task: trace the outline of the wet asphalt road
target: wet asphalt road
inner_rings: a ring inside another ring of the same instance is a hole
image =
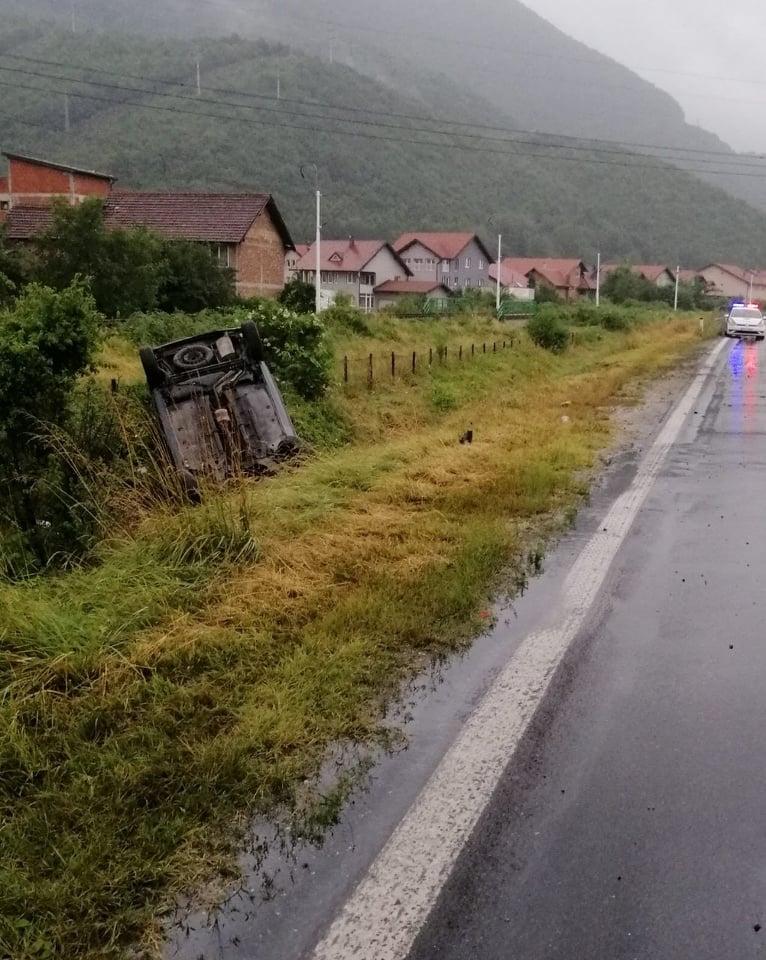
[[[741,960],[766,957],[766,350],[763,345],[735,343],[722,356],[718,373],[672,451],[612,569],[601,598],[574,650],[558,702],[529,738],[521,763],[510,768],[460,859],[409,960]]]

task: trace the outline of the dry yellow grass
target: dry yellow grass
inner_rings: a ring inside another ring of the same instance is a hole
[[[10,737],[4,760],[19,782],[18,802],[7,808],[6,857],[0,869],[1,915],[30,915],[32,935],[48,945],[52,956],[119,957],[125,943],[142,932],[162,899],[215,873],[225,861],[225,842],[238,813],[268,812],[281,802],[293,806],[334,742],[380,737],[382,710],[401,680],[431,657],[457,649],[481,629],[492,593],[509,588],[509,571],[574,507],[585,488],[584,475],[613,435],[608,409],[645,377],[675,362],[700,344],[696,321],[673,319],[589,342],[556,357],[523,340],[516,349],[367,393],[363,388],[336,391],[333,401],[354,441],[267,480],[247,485],[194,512],[149,516],[133,542],[112,545],[101,566],[43,586],[4,589],[0,602],[15,648],[20,691],[2,706]],[[205,510],[233,516],[258,545],[257,559],[232,567],[167,568],[166,553],[151,546],[179,536],[179,529],[217,529]],[[25,929],[12,935],[18,960],[33,956]],[[457,437],[473,424],[475,443],[461,447]],[[56,835],[56,852],[44,839]],[[71,866],[62,878],[61,858]]]

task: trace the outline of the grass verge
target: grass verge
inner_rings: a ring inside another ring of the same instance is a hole
[[[307,425],[314,414],[317,452],[299,468],[225,494],[199,510],[147,515],[134,537],[104,545],[99,566],[23,585],[0,587],[0,664],[3,687],[0,756],[0,944],[9,957],[111,958],[123,956],[127,944],[149,934],[156,908],[179,891],[202,882],[228,865],[237,817],[293,805],[335,741],[375,741],[386,706],[402,679],[431,659],[461,648],[487,624],[481,615],[533,538],[539,538],[584,494],[583,474],[611,437],[609,406],[634,394],[639,380],[672,364],[700,343],[697,320],[674,319],[582,339],[564,355],[549,355],[522,339],[513,351],[482,357],[465,366],[438,368],[412,381],[336,392],[323,404],[299,410]],[[470,425],[475,444],[460,446],[457,439]]]

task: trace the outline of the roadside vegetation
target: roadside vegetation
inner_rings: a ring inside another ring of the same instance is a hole
[[[611,437],[610,408],[634,396],[639,381],[684,357],[699,344],[699,318],[634,308],[544,308],[544,336],[511,329],[484,315],[422,320],[364,316],[342,302],[318,320],[279,304],[243,303],[195,314],[148,312],[105,323],[87,287],[62,281],[62,290],[29,284],[0,317],[15,355],[0,358],[4,370],[61,342],[66,348],[46,366],[52,392],[42,418],[32,416],[41,383],[30,374],[28,416],[9,428],[12,391],[0,405],[0,434],[6,444],[27,440],[3,466],[6,490],[36,503],[34,521],[26,523],[2,501],[4,575],[0,582],[0,818],[0,954],[16,959],[121,957],[135,941],[152,942],[152,920],[163,903],[228,869],[240,826],[253,814],[327,809],[308,787],[333,743],[385,744],[384,713],[402,680],[433,660],[460,649],[485,627],[492,596],[524,581],[525,557],[571,516],[587,488],[587,472]],[[275,476],[207,491],[200,507],[185,504],[158,443],[135,356],[136,345],[239,322],[247,315],[256,319],[306,446],[302,458]],[[426,368],[374,385],[340,381],[339,358],[513,338],[514,348]],[[470,428],[473,444],[458,442]]]

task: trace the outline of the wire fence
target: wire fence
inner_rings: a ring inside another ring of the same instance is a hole
[[[411,380],[422,374],[447,365],[460,365],[469,363],[490,355],[495,355],[512,347],[516,339],[512,334],[502,340],[484,341],[478,343],[441,345],[417,349],[372,353],[362,356],[343,355],[340,379],[345,387],[364,385],[371,390],[380,384]]]

